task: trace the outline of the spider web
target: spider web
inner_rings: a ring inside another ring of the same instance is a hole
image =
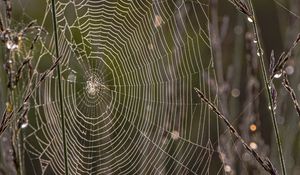
[[[66,131],[68,159],[68,166],[70,174],[217,174],[221,165],[216,149],[218,138],[218,125],[216,117],[211,113],[205,104],[201,103],[193,89],[197,87],[213,100],[212,91],[216,88],[207,83],[213,73],[211,49],[208,27],[208,2],[204,0],[200,1],[168,0],[113,0],[109,1],[93,0],[61,0],[56,3],[59,32],[59,50],[61,57],[62,81],[64,113],[66,120]],[[33,95],[28,127],[25,129],[24,144],[26,156],[26,165],[28,173],[35,174],[64,174],[64,164],[58,81],[58,75],[54,73],[46,79]],[[38,54],[38,58],[35,62],[35,72],[39,74],[48,68],[55,52],[53,36],[49,36]],[[51,18],[50,1],[45,6],[45,15],[42,26],[50,31]]]

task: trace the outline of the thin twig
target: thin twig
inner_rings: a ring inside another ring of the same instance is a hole
[[[40,36],[41,32],[41,30],[35,37],[32,42],[30,48],[30,49],[27,55],[24,59],[23,63],[21,65],[18,69],[16,77],[16,83],[15,81],[16,86],[17,84],[20,79],[22,75],[23,70],[26,65],[28,65],[28,66],[30,69],[30,76],[32,75],[31,66],[31,58],[33,57],[30,57],[33,51],[34,47],[35,44]]]
[[[257,22],[255,16],[254,8],[253,7],[252,0],[248,0],[249,4],[250,4],[251,10],[253,15],[251,16],[253,29],[254,30],[254,34],[257,41],[258,55],[260,62],[260,64],[262,71],[264,83],[267,90],[267,94],[268,102],[270,107],[272,122],[275,133],[276,140],[278,149],[280,162],[282,170],[282,174],[285,175],[286,175],[286,169],[285,164],[280,137],[277,121],[275,114],[275,110],[274,105],[272,98],[271,85],[269,80],[268,79],[266,68],[264,61],[263,51],[259,36]]]
[[[293,89],[292,89],[288,80],[287,74],[284,71],[283,76],[283,80],[282,84],[288,92],[290,95],[294,106],[296,110],[299,117],[300,119],[300,107],[296,97],[296,95]]]
[[[239,11],[243,13],[249,17],[253,16],[252,15],[251,11],[250,11],[248,6],[243,2],[240,0],[227,0],[234,5]]]
[[[2,115],[2,120],[0,126],[0,136],[1,136],[9,125],[12,120],[13,117],[15,113],[20,113],[26,104],[29,100],[35,90],[40,86],[43,81],[45,81],[46,77],[48,77],[53,71],[58,64],[61,58],[58,58],[50,68],[50,69],[43,73],[41,77],[38,81],[34,88],[29,91],[25,97],[22,104],[18,109],[17,111],[13,111],[9,113],[5,109],[3,116]]]
[[[264,158],[260,156],[257,152],[248,145],[239,134],[233,126],[227,119],[212,102],[210,102],[200,90],[196,88],[194,88],[201,99],[203,101],[208,105],[211,110],[212,111],[223,121],[224,121],[226,125],[234,136],[239,140],[246,149],[257,161],[268,173],[272,175],[276,175],[277,173],[276,169],[274,167],[268,158]]]
[[[282,74],[282,70],[286,63],[290,57],[293,49],[296,47],[300,40],[300,32],[297,36],[296,40],[294,41],[292,46],[289,49],[287,53],[283,52],[279,58],[279,59],[275,65],[273,69],[272,76],[271,74],[271,79],[273,79],[275,75],[279,73],[280,74]]]
[[[63,102],[62,92],[61,77],[60,65],[58,63],[57,68],[58,80],[60,105],[60,111],[62,127],[62,136],[64,155],[64,161],[65,175],[68,175],[68,162],[67,157],[68,155],[67,150],[66,131],[65,126],[65,122]],[[52,11],[52,19],[54,35],[55,46],[56,56],[58,59],[59,55],[58,36],[58,31],[57,24],[56,13],[55,0],[53,0],[51,1]]]

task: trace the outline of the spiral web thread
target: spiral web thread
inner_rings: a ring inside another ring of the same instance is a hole
[[[56,3],[59,32],[59,50],[61,57],[62,81],[68,155],[68,165],[70,174],[217,174],[222,165],[219,161],[216,149],[218,140],[218,123],[205,104],[201,103],[193,89],[197,87],[204,92],[206,96],[213,100],[212,91],[217,88],[208,83],[209,77],[213,77],[210,41],[208,27],[208,1],[166,0],[120,0],[116,1],[86,0],[61,0]],[[24,129],[25,134],[24,143],[27,171],[32,174],[64,174],[63,147],[61,129],[58,86],[58,76],[54,73],[35,91],[32,101],[28,128]],[[46,63],[53,59],[54,47],[53,39],[50,35],[48,41],[43,44],[36,62],[35,71],[39,72],[47,67]],[[47,1],[44,23],[51,22],[50,2]]]

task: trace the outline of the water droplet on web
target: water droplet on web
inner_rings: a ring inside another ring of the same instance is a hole
[[[253,43],[257,44],[255,43],[259,42],[255,39],[253,41]]]
[[[231,172],[231,167],[229,165],[225,165],[224,167],[224,171],[227,173]]]
[[[253,19],[251,17],[247,17],[248,22],[253,23]]]
[[[13,43],[13,42],[9,40],[9,41],[6,42],[6,45],[7,49],[12,50],[19,48],[17,47],[19,46]]]
[[[171,137],[173,140],[178,140],[180,136],[179,137],[179,132],[175,130],[173,132],[172,130]]]
[[[71,82],[76,82],[76,75],[72,72],[68,75],[68,79],[67,80]]]

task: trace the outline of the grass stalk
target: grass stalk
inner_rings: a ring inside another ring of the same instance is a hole
[[[277,145],[277,150],[278,148],[280,162],[282,173],[284,175],[286,175],[286,170],[284,158],[282,148],[282,144],[280,139],[280,135],[278,127],[277,120],[275,115],[274,104],[272,99],[271,88],[270,83],[271,79],[269,79],[267,73],[264,61],[263,51],[259,36],[257,23],[253,6],[252,1],[253,0],[248,0],[250,7],[251,13],[252,11],[252,16],[248,16],[252,18],[252,24],[254,32],[255,37],[257,41],[257,53],[262,71],[263,76],[264,84],[267,90],[267,95],[268,101],[270,108],[272,121],[273,127],[275,134]]]
[[[226,126],[235,137],[241,142],[243,146],[256,160],[269,174],[273,175],[277,175],[277,171],[276,170],[272,164],[269,159],[261,156],[253,149],[247,144],[234,127],[224,115],[217,107],[217,106],[210,101],[208,99],[199,89],[195,88],[194,88],[197,93],[198,97],[205,103],[207,104],[211,111],[215,113],[225,124]]]
[[[65,174],[68,175],[68,170],[67,151],[67,146],[66,137],[65,124],[65,120],[63,108],[62,88],[61,81],[61,75],[60,66],[58,63],[57,67],[58,81],[59,88],[60,104],[61,119],[62,125],[62,132],[63,144],[64,158]],[[60,56],[59,55],[58,38],[56,14],[55,1],[56,0],[52,0],[51,2],[52,8],[52,18],[54,35],[55,43],[56,56],[57,60]]]

